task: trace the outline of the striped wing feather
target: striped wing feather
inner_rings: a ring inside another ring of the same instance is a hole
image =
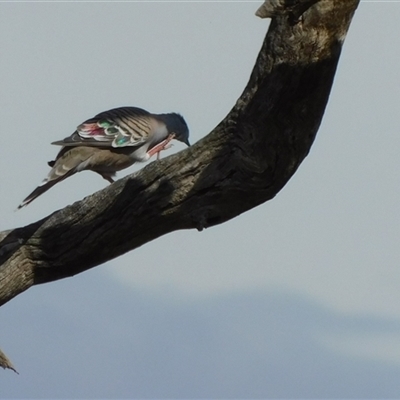
[[[63,140],[54,142],[52,144],[64,146],[77,146],[110,147],[116,148],[127,147],[137,147],[145,143],[152,130],[152,115],[145,110],[134,107],[122,107],[110,110],[101,113],[79,125],[74,133]]]

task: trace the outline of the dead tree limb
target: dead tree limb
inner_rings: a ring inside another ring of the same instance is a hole
[[[121,255],[163,235],[179,229],[205,228],[222,223],[274,197],[290,179],[308,153],[316,135],[328,100],[343,42],[359,0],[267,0],[256,14],[262,17],[273,17],[269,29],[247,86],[230,113],[210,134],[187,150],[149,165],[137,173],[120,180],[106,188],[31,225],[0,233],[0,306],[33,285],[52,281],[77,274]],[[0,358],[0,366],[11,367],[7,363]]]

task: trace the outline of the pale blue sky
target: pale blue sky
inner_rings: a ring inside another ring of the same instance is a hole
[[[174,232],[120,258],[75,277],[30,289],[0,309],[0,347],[10,356],[21,375],[0,370],[0,398],[30,398],[237,397],[400,397],[400,288],[399,139],[400,3],[361,3],[347,37],[326,114],[311,153],[290,182],[275,199],[223,225],[202,231]],[[47,163],[58,151],[50,142],[68,136],[80,122],[105,109],[130,104],[156,112],[181,111],[190,126],[192,143],[203,137],[226,115],[245,86],[269,23],[253,16],[260,3],[0,3],[0,86],[0,109],[3,137],[0,165],[2,171],[1,230],[27,225],[108,185],[100,176],[86,171],[59,184],[23,210],[13,212],[20,202],[48,173]],[[177,143],[169,153],[185,148]]]

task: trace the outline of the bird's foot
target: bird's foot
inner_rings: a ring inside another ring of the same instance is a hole
[[[175,134],[171,134],[164,140],[149,150],[147,153],[149,156],[149,158],[153,156],[155,154],[157,154],[157,159],[159,159],[159,154],[160,152],[169,148],[173,145],[169,143],[175,136]]]
[[[172,143],[168,143],[168,144],[164,146],[162,150],[166,150],[172,148],[173,146],[173,144]],[[160,152],[161,151],[157,152],[157,160],[161,159],[160,158]]]
[[[115,182],[115,181],[112,176],[113,176],[113,174],[103,173],[105,172],[101,173],[103,172],[98,172],[101,176],[111,184]],[[97,172],[96,170],[95,172]]]

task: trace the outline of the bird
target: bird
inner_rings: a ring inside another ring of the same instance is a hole
[[[62,146],[54,161],[47,162],[51,169],[47,176],[35,190],[23,200],[17,209],[21,209],[26,206],[57,183],[69,177],[78,172],[89,170],[96,172],[109,182],[113,184],[116,172],[126,168],[137,162],[145,162],[157,153],[157,160],[161,151],[171,147],[170,140],[175,139],[184,143],[189,147],[189,130],[185,119],[177,113],[153,114],[141,108],[127,106],[108,110],[100,113],[80,124],[71,135],[62,140],[52,142],[53,145]]]

